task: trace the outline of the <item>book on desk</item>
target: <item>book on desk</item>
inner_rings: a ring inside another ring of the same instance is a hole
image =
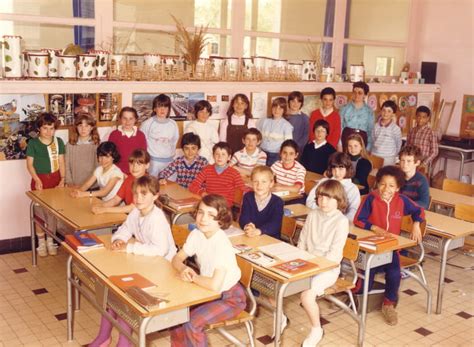
[[[156,284],[152,282],[138,273],[129,274],[109,276],[109,280],[118,287],[124,291],[126,291],[132,287],[137,287],[143,290],[150,289],[156,287]]]
[[[277,273],[286,277],[290,277],[294,275],[302,274],[313,270],[319,267],[314,263],[301,259],[296,259],[279,264],[271,266],[270,270],[277,272]]]
[[[390,235],[371,235],[371,236],[360,238],[356,240],[359,242],[359,245],[372,250],[382,250],[398,244],[398,240],[394,237]]]
[[[65,242],[76,251],[79,253],[84,253],[90,251],[105,248],[104,244],[96,235],[92,233],[77,232],[72,235],[65,235]]]
[[[178,210],[196,207],[199,202],[199,199],[192,197],[179,199],[175,199],[171,197],[168,197],[169,201],[168,200],[168,205],[172,208],[176,210]]]

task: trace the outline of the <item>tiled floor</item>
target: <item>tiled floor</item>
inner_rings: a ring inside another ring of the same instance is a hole
[[[0,346],[74,346],[89,343],[97,333],[100,316],[84,299],[80,311],[76,314],[75,337],[74,342],[67,343],[66,332],[66,254],[60,249],[58,257],[39,258],[39,266],[35,268],[31,266],[31,252],[9,254],[0,256]],[[403,280],[399,308],[399,325],[392,327],[384,324],[380,311],[371,312],[368,316],[365,346],[474,346],[474,270],[466,270],[453,266],[448,266],[447,273],[450,283],[446,285],[442,315],[426,315],[425,310],[425,295],[421,288],[412,280]],[[332,313],[330,305],[320,301],[324,318],[325,336],[319,346],[353,346],[356,342],[357,331],[356,326],[348,315],[340,312]],[[283,336],[283,346],[299,346],[309,330],[308,320],[299,304],[299,297],[296,295],[285,300],[285,312],[291,321]],[[272,315],[264,309],[260,309],[260,313],[255,322],[257,346],[263,346],[269,339],[264,337],[271,334],[272,326]],[[435,295],[439,264],[436,259],[426,259],[425,270],[429,282]],[[474,265],[473,258],[454,252],[450,252],[450,263],[465,267]],[[169,346],[169,334],[164,332],[147,336],[150,346]],[[230,344],[216,333],[209,333],[210,346],[225,346]],[[244,336],[244,329],[236,329],[234,333]],[[113,342],[118,340],[115,333]],[[434,296],[433,309],[436,301]]]

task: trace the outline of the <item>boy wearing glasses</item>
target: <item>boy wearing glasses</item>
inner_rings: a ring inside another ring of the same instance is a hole
[[[301,159],[301,162],[307,171],[315,172],[319,174],[323,174],[327,168],[329,157],[337,150],[332,145],[328,143],[326,139],[330,132],[329,123],[325,120],[318,120],[314,123],[313,130],[315,140],[305,145]]]

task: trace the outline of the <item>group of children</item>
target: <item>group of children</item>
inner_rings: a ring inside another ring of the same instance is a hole
[[[230,242],[222,231],[230,225],[236,190],[244,191],[238,223],[248,237],[264,234],[279,238],[284,210],[284,201],[272,192],[287,191],[304,195],[306,170],[326,175],[307,195],[306,205],[311,208],[297,247],[339,263],[350,223],[381,234],[389,232],[399,235],[401,216],[410,214],[414,221],[413,239],[420,240],[419,223],[423,221],[423,209],[429,205],[429,188],[425,177],[416,170],[419,165],[429,163],[428,149],[435,152],[428,143],[425,116],[430,110],[422,107],[417,110],[417,127],[410,132],[411,141],[400,152],[399,129],[393,119],[397,105],[388,101],[383,104],[381,116],[370,133],[357,128],[367,125],[350,118],[351,111],[354,117],[364,116],[368,112],[365,104],[360,105],[360,94],[367,95],[368,89],[355,83],[351,110],[341,110],[341,117],[334,107],[335,91],[327,87],[321,92],[322,106],[309,117],[301,113],[303,94],[291,92],[288,103],[283,97],[272,101],[272,117],[255,122],[251,117],[248,98],[243,94],[234,95],[226,118],[221,122],[219,132],[206,124],[213,108],[206,100],[195,104],[196,120],[187,125],[181,140],[182,156],[175,158],[176,144],[179,138],[177,123],[170,118],[171,100],[162,93],[153,100],[153,116],[137,128],[137,112],[132,107],[123,107],[119,116],[120,125],[110,135],[108,141],[101,143],[93,117],[85,114],[77,118],[74,132],[66,146],[54,133],[59,122],[50,114],[44,114],[38,119],[39,137],[30,141],[27,151],[27,166],[32,178],[31,189],[40,189],[69,186],[73,197],[99,197],[103,200],[92,207],[92,213],[126,212],[128,216],[126,221],[113,236],[112,249],[151,256],[162,256],[170,260],[182,279],[222,293],[222,299],[193,308],[189,322],[171,332],[172,345],[206,345],[205,324],[233,317],[245,308],[245,294],[239,283],[240,274]],[[196,211],[196,230],[192,231],[183,248],[177,254],[168,221],[156,204],[160,184],[166,184],[169,178],[203,198]],[[339,268],[313,277],[310,289],[302,293],[301,301],[313,327],[304,342],[303,346],[315,346],[322,338],[318,307],[315,299],[337,280]],[[386,272],[387,290],[382,312],[388,324],[397,323],[395,307],[400,281],[400,266],[398,257],[394,255],[392,263],[380,269]],[[372,150],[386,158],[389,165],[378,170],[376,178],[377,189],[371,192],[367,179],[372,167],[366,151],[366,142]],[[38,229],[38,255],[56,254],[55,244]],[[90,346],[105,346],[110,342],[111,325],[104,317],[99,335]],[[196,255],[200,270],[199,274],[184,264],[185,259]],[[48,228],[54,232],[55,218],[40,210]],[[398,156],[401,167],[393,166]],[[121,337],[121,343],[128,344],[127,338]],[[136,242],[129,243],[133,235]]]

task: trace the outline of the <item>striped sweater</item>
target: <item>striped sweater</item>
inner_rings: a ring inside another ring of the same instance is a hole
[[[233,205],[235,191],[239,189],[244,192],[248,190],[243,181],[238,171],[231,167],[227,167],[222,173],[218,174],[215,168],[215,165],[208,165],[198,174],[196,178],[189,186],[189,190],[193,193],[201,195],[203,193],[214,194],[218,194],[224,197],[227,201],[229,208]]]

